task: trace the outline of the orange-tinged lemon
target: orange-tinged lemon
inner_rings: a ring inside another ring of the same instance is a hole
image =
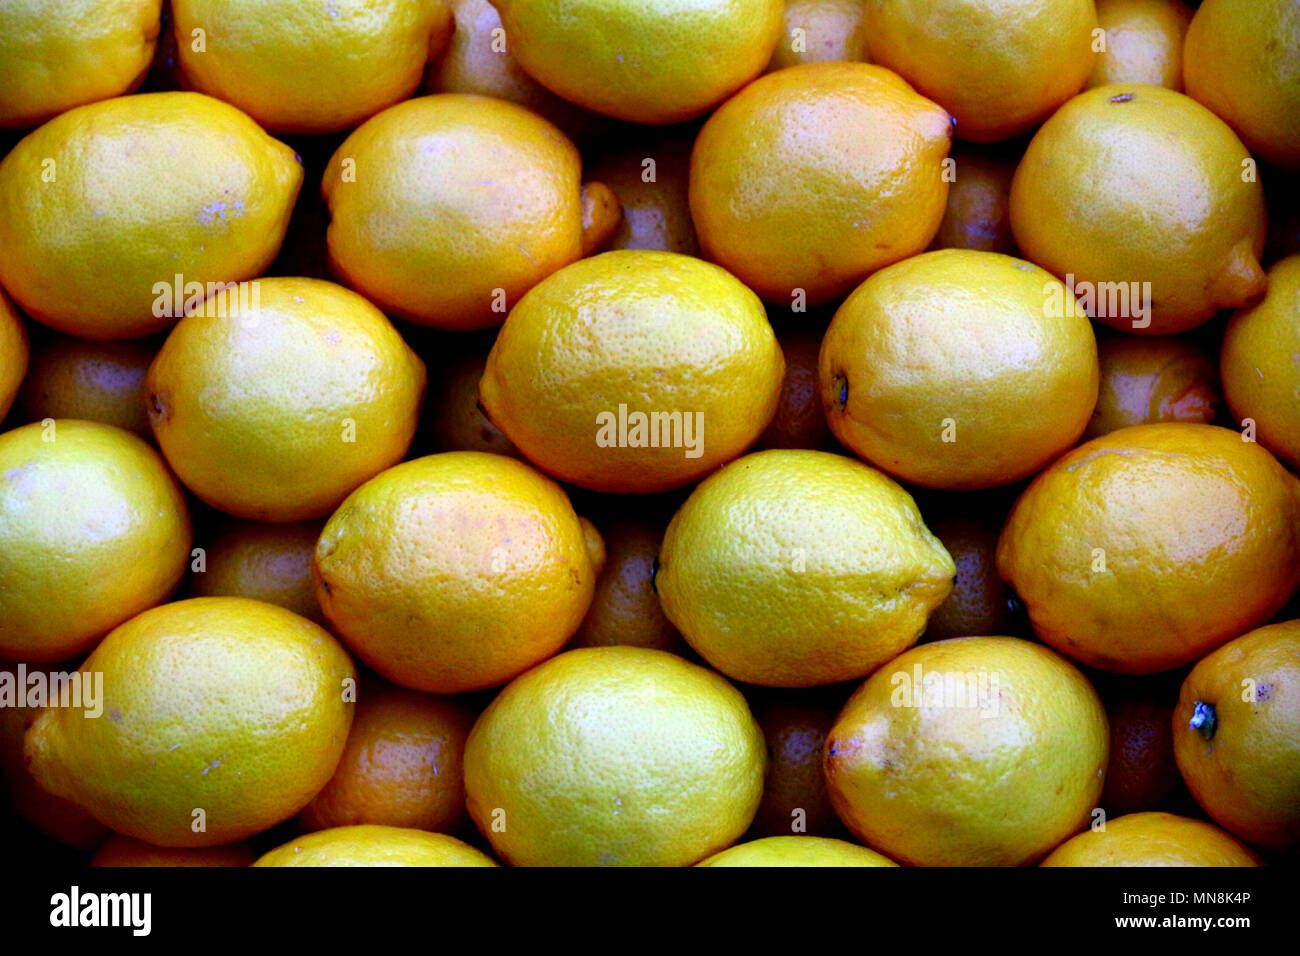
[[[30,350],[28,335],[22,318],[1,290],[0,293],[0,422],[6,417],[23,382],[29,366]]]
[[[952,558],[956,569],[951,594],[930,614],[923,639],[929,641],[960,637],[1006,633],[1012,622],[1006,586],[998,577],[995,554],[1001,525],[1000,515],[991,516],[982,511],[967,515],[950,515],[928,522],[928,526]]]
[[[313,572],[319,601],[336,632],[367,664],[397,684],[424,691],[454,693],[500,685],[559,650],[577,629],[591,601],[595,576],[580,522],[562,488],[535,470],[514,459],[478,452],[448,452],[406,462],[385,471],[356,490],[329,519],[317,545]]]
[[[1187,31],[1183,60],[1183,78],[1188,94],[1204,104],[1229,124],[1258,157],[1291,170],[1300,170],[1300,124],[1295,120],[1300,111],[1300,8],[1291,0],[1203,0]]]
[[[630,645],[676,652],[684,649],[682,638],[664,614],[654,587],[654,571],[665,526],[644,521],[620,520],[599,527],[605,546],[606,563],[598,573],[592,603],[571,644],[576,647],[615,645]]]
[[[784,304],[820,304],[842,296],[874,270],[925,249],[943,217],[948,185],[940,168],[950,145],[950,116],[887,69],[863,63],[816,63],[781,70],[754,81],[720,107],[699,132],[692,155],[688,201],[704,255],[728,269],[765,299]]]
[[[380,311],[354,292],[323,280],[276,277],[241,284],[229,292],[224,310],[210,300],[178,322],[151,365],[146,380],[149,421],[162,451],[182,482],[205,502],[232,515],[264,521],[296,521],[328,515],[357,486],[403,458],[414,435],[426,381],[424,364]]]
[[[113,627],[165,599],[179,582],[189,557],[192,531],[185,497],[158,454],[137,436],[107,425],[75,420],[56,420],[24,426],[0,435],[0,654],[26,661],[59,661],[88,650]]]
[[[94,867],[247,867],[257,859],[257,853],[245,842],[209,847],[161,847],[115,833],[102,844],[88,864]]]
[[[1100,384],[1098,401],[1084,434],[1088,440],[1131,425],[1165,422],[1213,423],[1223,404],[1218,373],[1211,356],[1202,345],[1188,338],[1168,336],[1138,337],[1121,334],[1109,334],[1098,337]]]
[[[1089,88],[1118,83],[1139,83],[1163,86],[1178,91],[1183,90],[1183,45],[1193,11],[1181,0],[1096,0],[1098,22],[1105,35],[1105,49],[1100,51],[1085,88]]]
[[[782,0],[661,0],[655,3],[627,0],[494,0],[513,56],[532,77],[559,96],[590,110],[634,123],[677,123],[702,114],[755,77],[770,59],[781,27]]]
[[[784,369],[780,349],[758,297],[722,268],[681,254],[644,250],[618,250],[581,260],[541,282],[512,310],[490,353],[479,392],[485,412],[530,461],[558,479],[594,490],[623,493],[655,493],[683,486],[742,453],[758,436],[774,415]]]
[[[606,247],[610,249],[647,249],[698,255],[698,245],[688,203],[689,163],[692,143],[688,140],[665,139],[648,141],[606,155],[591,166],[590,175],[613,190],[621,205],[622,219]]]
[[[1220,370],[1225,398],[1237,421],[1252,420],[1258,441],[1294,468],[1300,468],[1300,254],[1275,262],[1268,272],[1269,284],[1265,298],[1256,306],[1239,311],[1231,318],[1225,331],[1220,354]]]
[[[172,0],[180,75],[185,86],[237,105],[270,131],[300,134],[332,133],[352,127],[383,109],[409,97],[419,86],[427,60],[444,46],[451,33],[451,12],[446,0],[411,3],[400,0],[279,0],[271,5],[258,0]]]
[[[32,775],[43,787],[84,807],[117,832],[162,846],[191,847],[216,846],[244,839],[294,815],[327,783],[343,751],[354,706],[345,699],[356,678],[353,663],[336,639],[319,626],[284,609],[253,600],[229,597],[184,600],[146,611],[110,632],[80,667],[83,681],[102,674],[102,715],[88,716],[85,708],[46,707],[26,733],[25,752]]]
[[[1173,754],[1172,704],[1162,697],[1133,695],[1109,703],[1107,709],[1110,732],[1110,756],[1100,806],[1111,817],[1157,809],[1165,804],[1181,783]]]
[[[374,676],[365,676],[358,691],[355,716],[344,751],[334,775],[298,816],[304,831],[363,824],[383,825],[452,833],[467,820],[463,771],[464,748],[475,714],[454,698],[439,697],[398,687]]]
[[[165,92],[121,97],[68,110],[24,138],[0,163],[0,283],[31,318],[71,335],[99,340],[137,338],[169,328],[182,314],[193,283],[210,293],[210,284],[240,281],[262,273],[276,257],[304,174],[293,150],[268,136],[246,114],[219,100],[192,92]]]
[[[931,244],[930,249],[957,248],[1016,255],[1016,248],[1011,229],[1009,205],[1011,185],[1019,155],[993,151],[987,147],[982,149],[965,144],[957,144],[951,152],[953,174],[943,218]]]
[[[951,591],[954,566],[947,552],[925,527],[910,495],[887,476],[848,457],[807,450],[770,450],[745,456],[701,482],[668,525],[654,582],[665,612],[693,648],[714,666],[733,679],[773,687],[806,687],[863,677],[917,641],[931,612]]]
[[[143,80],[153,57],[160,28],[162,0],[9,0],[0,7],[0,128],[31,128],[70,108],[130,92]]]
[[[315,592],[311,574],[312,557],[325,522],[267,523],[231,518],[201,543],[204,552],[202,562],[192,559],[188,581],[190,594],[197,597],[232,596],[250,598],[283,607],[318,623],[325,623]]]
[[[868,60],[864,30],[864,0],[784,0],[782,33],[767,67],[767,72],[812,62],[843,61],[864,61]]]
[[[748,828],[761,795],[766,754],[762,734],[740,692],[719,675],[663,651],[629,647],[600,647],[571,650],[517,677],[491,703],[473,727],[466,749],[465,768],[469,813],[503,861],[522,866],[687,866],[733,843]]]
[[[837,311],[822,343],[819,374],[822,400],[831,430],[846,447],[903,481],[934,488],[975,489],[1005,484],[1030,476],[1075,443],[1091,416],[1097,397],[1098,369],[1093,328],[1064,285],[1044,270],[1025,261],[994,253],[952,249],[925,253],[881,270],[856,289]]]
[[[488,867],[497,865],[490,857],[465,843],[448,835],[407,828],[377,825],[358,825],[331,828],[302,836],[263,855],[253,865],[259,867],[305,866],[312,867]]]
[[[812,836],[774,836],[739,844],[707,858],[696,865],[703,867],[894,867],[898,865],[884,856],[870,849],[843,840]]]
[[[1015,504],[998,544],[998,571],[1024,602],[1037,635],[1064,653],[1100,670],[1150,674],[1192,663],[1227,640],[1266,621],[1288,601],[1300,581],[1300,502],[1295,481],[1266,450],[1228,429],[1199,424],[1167,423],[1126,427],[1076,447],[1037,477]]]
[[[865,0],[865,32],[870,60],[896,71],[921,93],[943,106],[956,120],[956,137],[976,142],[1007,140],[1038,124],[1082,87],[1094,66],[1094,34],[1098,21],[1092,0]]]
[[[1262,296],[1267,282],[1258,261],[1267,235],[1263,192],[1245,147],[1225,123],[1191,98],[1159,86],[1117,84],[1088,90],[1066,103],[1040,128],[1031,141],[1013,179],[1010,210],[1013,233],[1023,255],[1069,283],[1091,316],[1118,329],[1145,334],[1173,334],[1203,323],[1220,309],[1246,305]]]
[[[837,447],[822,407],[818,375],[818,365],[822,336],[822,332],[805,330],[777,336],[785,362],[785,372],[775,415],[754,446],[758,450],[773,448],[798,448],[830,451]]]
[[[1163,812],[1145,812],[1128,814],[1106,822],[1105,829],[1090,829],[1068,840],[1051,853],[1040,865],[1047,867],[1250,867],[1260,866],[1259,857],[1224,831],[1204,822]]]
[[[1293,848],[1300,842],[1300,620],[1292,620],[1256,629],[1233,640],[1201,660],[1184,681],[1173,718],[1174,750],[1177,764],[1194,797],[1215,821],[1243,840],[1275,849]]]
[[[450,93],[417,98],[382,111],[355,130],[333,154],[321,185],[331,217],[327,235],[331,267],[349,284],[391,314],[425,325],[459,330],[498,326],[523,293],[549,274],[582,256],[584,248],[583,200],[578,149],[557,127],[515,103],[475,95]],[[605,223],[606,236],[616,223]]]
[[[1085,677],[1048,647],[1014,638],[977,636],[925,644],[904,653],[870,677],[849,700],[826,741],[825,768],[829,792],[840,817],[859,839],[895,860],[908,865],[1023,865],[1033,863],[1085,824],[1101,792],[1107,757],[1107,725],[1101,702]]]
[[[33,353],[28,373],[19,393],[19,404],[28,422],[51,418],[72,418],[95,421],[125,429],[152,440],[145,400],[144,378],[159,346],[157,341],[102,342],[55,335]]]
[[[791,836],[795,835],[816,837],[837,835],[842,829],[831,805],[822,768],[822,756],[825,740],[847,695],[842,685],[832,688],[820,688],[795,692],[752,688],[749,697],[752,710],[766,740],[769,759],[762,798],[750,832],[757,837]]]

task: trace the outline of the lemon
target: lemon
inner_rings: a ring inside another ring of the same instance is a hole
[[[51,337],[33,353],[29,369],[19,394],[19,403],[28,422],[51,418],[73,418],[100,422],[128,430],[148,439],[152,438],[146,407],[144,381],[148,368],[160,344],[153,340],[101,342],[56,335]]]
[[[21,427],[0,435],[0,654],[27,661],[59,661],[89,650],[107,632],[134,615],[166,599],[182,577],[189,555],[192,531],[185,497],[158,454],[138,437],[111,426],[75,420],[56,420]]]
[[[1191,9],[1180,0],[1097,0],[1097,17],[1105,37],[1105,49],[1099,52],[1087,88],[1119,83],[1139,83],[1163,86],[1178,91],[1183,89],[1183,52],[1184,40],[1192,15]]]
[[[613,236],[605,246],[609,249],[646,249],[698,255],[699,247],[689,209],[688,191],[691,144],[689,140],[671,138],[648,140],[605,155],[591,166],[590,175],[613,190],[620,202],[622,218]]]
[[[858,462],[822,451],[770,450],[743,457],[701,483],[675,515],[664,537],[655,583],[666,614],[698,653],[732,679],[769,686],[802,687],[863,677],[914,643],[923,631],[928,614],[949,594],[955,569],[949,554],[925,527],[911,497],[888,477]]]
[[[1047,867],[1177,866],[1182,867],[1249,867],[1261,865],[1255,854],[1225,832],[1204,822],[1163,812],[1146,812],[1125,815],[1106,822],[1105,829],[1088,830],[1068,840],[1051,853],[1040,865]]]
[[[1176,336],[1133,336],[1112,333],[1098,339],[1100,382],[1098,402],[1083,437],[1091,439],[1130,425],[1176,422],[1212,424],[1223,405],[1216,368],[1205,348],[1193,340]]]
[[[0,128],[30,128],[74,107],[123,94],[135,88],[144,78],[153,57],[160,28],[162,0],[9,0],[0,6]]]
[[[1048,647],[1009,637],[966,637],[926,644],[900,655],[870,677],[846,704],[826,742],[825,769],[830,796],[841,818],[858,838],[891,858],[910,865],[986,866],[1031,864],[1085,824],[1101,793],[1108,748],[1107,720],[1101,702],[1085,677]]]
[[[324,525],[323,521],[272,524],[232,518],[203,541],[203,562],[192,561],[188,578],[190,594],[197,597],[233,596],[250,598],[283,607],[318,623],[325,623],[315,592],[311,574],[311,566],[316,544]]]
[[[0,293],[0,422],[6,417],[23,382],[28,369],[30,354],[29,340],[23,320],[1,290]]]
[[[71,335],[99,340],[137,338],[169,328],[181,316],[191,282],[210,292],[209,284],[234,282],[263,273],[278,253],[304,172],[292,149],[268,136],[243,112],[218,100],[192,92],[166,92],[117,98],[68,110],[27,136],[0,163],[0,282],[28,316]]]
[[[629,645],[678,652],[684,649],[681,636],[665,616],[654,588],[654,571],[663,535],[663,525],[646,521],[620,520],[604,524],[600,529],[605,547],[605,567],[598,572],[592,603],[571,644],[576,647],[615,645]]]
[[[34,778],[45,788],[84,807],[117,832],[162,846],[191,847],[214,846],[244,839],[294,815],[327,782],[339,760],[352,718],[352,704],[346,700],[357,676],[349,656],[326,630],[284,609],[244,598],[197,598],[161,606],[136,616],[107,635],[81,667],[83,678],[102,673],[102,716],[88,716],[83,708],[46,707],[28,730],[24,749]]]
[[[782,35],[767,67],[767,72],[812,62],[845,61],[864,61],[868,59],[864,31],[864,0],[785,0]]]
[[[470,815],[503,861],[522,866],[686,866],[733,843],[747,829],[761,798],[766,752],[762,734],[740,693],[720,676],[664,651],[629,647],[597,647],[568,651],[517,677],[493,700],[474,726],[466,746],[465,775]]]
[[[318,598],[335,631],[369,666],[396,683],[421,691],[453,693],[499,685],[558,651],[577,629],[591,601],[595,577],[581,524],[562,488],[524,463],[501,456],[477,452],[450,452],[417,459],[390,468],[354,491],[329,520],[318,542],[313,566]]]
[[[889,867],[898,865],[875,851],[842,840],[811,836],[775,836],[737,845],[707,858],[696,865],[703,867]]]
[[[381,312],[362,297],[339,286],[316,279],[270,278],[244,283],[229,292],[224,309],[209,301],[187,316],[173,329],[151,366],[145,383],[151,425],[162,451],[182,482],[208,504],[239,517],[273,521],[295,521],[327,515],[357,486],[403,458],[414,435],[426,379],[424,364]]]
[[[655,4],[633,0],[494,0],[515,59],[532,77],[560,96],[587,109],[636,123],[676,123],[704,113],[757,75],[771,57],[781,26],[782,0],[661,0]]]
[[[954,249],[925,253],[879,271],[858,287],[837,311],[823,341],[820,360],[820,392],[830,428],[849,449],[902,480],[928,487],[974,489],[1009,483],[1031,475],[1074,444],[1086,426],[1096,403],[1098,384],[1096,341],[1090,323],[1063,284],[1031,263],[994,253]]]
[[[271,5],[257,0],[173,0],[172,11],[177,36],[178,66],[186,87],[221,98],[243,109],[269,131],[301,134],[331,133],[351,128],[381,110],[409,97],[420,84],[426,61],[443,47],[451,33],[451,11],[445,0],[412,4],[398,0],[279,0]],[[196,32],[202,33],[202,46],[194,40]]]
[[[931,244],[930,249],[958,248],[1015,255],[1016,251],[1011,229],[1009,208],[1010,192],[1019,153],[1008,153],[1002,149],[956,144],[950,153],[953,174],[943,218]]]
[[[529,460],[558,479],[598,491],[651,494],[693,482],[740,453],[758,437],[775,412],[784,369],[781,351],[758,298],[725,270],[690,256],[647,250],[617,250],[583,260],[542,281],[512,310],[489,355],[480,391],[484,411]]]
[[[357,825],[338,827],[309,834],[274,849],[260,857],[253,865],[259,867],[303,866],[318,867],[383,867],[405,866],[428,867],[480,867],[497,865],[489,857],[454,837],[420,830],[380,825]]]

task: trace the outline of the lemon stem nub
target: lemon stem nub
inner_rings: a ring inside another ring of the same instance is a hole
[[[1197,730],[1205,740],[1210,740],[1214,737],[1217,727],[1217,715],[1214,705],[1197,701],[1194,706],[1194,712],[1189,725],[1193,729]]]
[[[833,381],[833,387],[837,409],[842,410],[846,407],[849,391],[847,377],[843,375],[837,375]]]

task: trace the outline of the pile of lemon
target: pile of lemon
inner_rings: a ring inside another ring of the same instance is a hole
[[[0,771],[16,817],[100,865],[1255,866],[1300,846],[1300,27],[1292,0],[192,0],[10,0],[0,5]]]

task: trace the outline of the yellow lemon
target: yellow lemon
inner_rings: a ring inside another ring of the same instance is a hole
[[[1083,86],[1094,66],[1094,34],[1097,18],[1093,0],[865,0],[865,32],[870,60],[896,71],[922,94],[943,106],[955,119],[957,137],[983,143],[1009,139],[1038,124]]]
[[[311,574],[311,565],[317,540],[324,526],[324,521],[289,523],[263,523],[232,518],[203,541],[203,562],[192,561],[188,581],[191,595],[198,597],[236,596],[250,598],[283,607],[319,623],[325,623],[315,592]]]
[[[1092,326],[1063,284],[1033,264],[1000,254],[956,249],[925,253],[881,270],[857,288],[837,311],[823,341],[820,360],[820,392],[830,428],[846,447],[902,480],[928,487],[972,490],[1010,483],[1035,473],[1077,441],[1094,410],[1098,387],[1097,350]]]
[[[241,840],[292,816],[327,783],[342,753],[353,714],[347,695],[356,673],[347,653],[326,630],[282,608],[243,598],[198,598],[165,605],[138,615],[109,634],[81,666],[82,681],[102,674],[102,715],[90,715],[82,708],[46,707],[28,730],[24,748],[33,777],[45,788],[84,807],[117,832],[162,846],[189,847],[215,846]]]
[[[1240,306],[1260,298],[1267,282],[1258,261],[1267,235],[1263,193],[1257,177],[1249,175],[1250,156],[1233,131],[1210,111],[1188,97],[1166,88],[1136,84],[1118,84],[1085,91],[1064,105],[1035,133],[1013,179],[1010,208],[1013,233],[1023,255],[1069,283],[1090,315],[1121,330],[1149,334],[1178,333],[1207,321],[1218,309]]]
[[[339,826],[305,835],[266,853],[252,865],[259,867],[306,866],[313,867],[485,867],[497,865],[491,858],[454,837],[415,829],[378,825]]]
[[[1183,45],[1193,11],[1181,0],[1097,0],[1097,17],[1105,39],[1105,49],[1101,50],[1085,87],[1089,88],[1118,83],[1139,83],[1163,86],[1178,91],[1183,90]]]
[[[768,72],[811,62],[844,61],[864,61],[868,59],[864,31],[864,0],[784,0],[783,31],[767,67]]]
[[[1300,123],[1295,119],[1300,112],[1300,8],[1291,0],[1203,0],[1187,31],[1183,60],[1183,78],[1188,93],[1228,123],[1258,157],[1291,170],[1300,170]]]
[[[0,423],[6,417],[23,382],[28,369],[30,354],[29,338],[22,317],[0,290]]]
[[[55,335],[33,353],[27,376],[19,393],[19,402],[27,421],[37,421],[49,418],[74,418],[114,425],[152,440],[146,407],[144,381],[147,370],[160,345],[152,340],[116,342],[102,342]]]
[[[162,0],[9,0],[0,6],[0,128],[28,128],[39,124],[70,108],[130,92],[143,80],[153,58],[160,27]]]
[[[87,651],[113,627],[165,599],[179,582],[189,557],[192,531],[185,497],[157,453],[136,436],[111,426],[74,420],[31,424],[0,435],[0,654],[27,661],[59,661]]]
[[[504,861],[522,866],[687,866],[733,843],[747,829],[761,797],[765,759],[764,739],[741,694],[720,676],[664,651],[627,647],[602,647],[571,650],[517,677],[491,703],[472,729],[466,749],[465,768],[469,813]]]
[[[1040,865],[1048,867],[1251,867],[1260,865],[1258,857],[1230,835],[1207,823],[1163,812],[1146,812],[1125,815],[1106,822],[1104,830],[1088,830],[1068,840],[1051,853]]]
[[[886,857],[870,849],[838,839],[812,836],[774,836],[739,844],[707,858],[696,865],[702,867],[890,867],[898,865]]]
[[[399,464],[358,488],[329,519],[318,543],[313,566],[318,598],[335,631],[366,663],[393,682],[418,690],[452,694],[501,684],[558,651],[577,629],[592,598],[594,576],[582,526],[562,488],[524,463],[501,456],[475,452],[449,452]]]
[[[773,417],[781,387],[784,360],[759,298],[725,270],[687,255],[645,250],[620,250],[581,260],[541,282],[512,310],[489,355],[480,391],[484,411],[530,461],[560,480],[595,490],[622,493],[650,493],[673,489],[696,480],[746,450]]]
[[[955,568],[950,556],[925,527],[910,495],[886,476],[852,459],[818,451],[770,450],[743,457],[701,483],[674,517],[664,537],[655,582],[665,612],[695,650],[730,678],[765,686],[800,687],[861,678],[914,643],[924,630],[928,614],[950,593]]]
[[[655,4],[633,0],[494,0],[515,58],[532,77],[563,98],[591,110],[635,123],[676,123],[704,113],[757,75],[771,57],[781,26],[782,0],[661,0]]]
[[[333,154],[321,185],[331,216],[327,236],[331,266],[344,280],[386,311],[424,325],[454,330],[499,326],[507,310],[533,285],[606,239],[617,223],[617,215],[590,221],[584,234],[584,200],[577,147],[555,126],[517,104],[470,94],[440,94],[400,103],[371,118],[351,134]],[[605,198],[609,190],[601,185],[595,194]]]
[[[690,208],[703,252],[769,301],[795,305],[824,303],[842,296],[874,270],[924,250],[933,237],[943,216],[948,184],[941,167],[950,145],[950,116],[887,69],[863,63],[816,63],[781,70],[756,80],[721,106],[701,129],[692,154],[689,193]]]
[[[1295,481],[1266,450],[1227,429],[1187,422],[1129,426],[1080,445],[1039,475],[1017,501],[1002,532],[997,555],[998,571],[1024,602],[1037,635],[1062,652],[1099,670],[1150,674],[1190,664],[1229,639],[1268,620],[1287,602],[1300,582],[1300,500]]]
[[[143,337],[170,327],[183,313],[185,301],[217,284],[258,276],[270,265],[280,247],[304,172],[291,148],[269,137],[243,112],[216,99],[190,92],[167,92],[117,98],[68,110],[24,138],[0,163],[0,282],[29,317],[71,335],[99,340]]]
[[[403,458],[413,438],[426,381],[424,364],[380,311],[353,291],[316,279],[270,278],[242,284],[231,290],[224,310],[207,301],[174,328],[149,369],[146,385],[150,422],[161,449],[182,482],[206,503],[236,516],[267,521],[295,521],[326,516],[357,486]]]
[[[963,866],[1032,864],[1085,824],[1101,793],[1108,748],[1107,716],[1095,691],[1083,675],[1048,647],[1009,637],[967,637],[921,645],[903,654],[870,677],[846,704],[826,742],[825,768],[830,796],[841,818],[860,840],[903,864]]]
[[[1300,468],[1300,254],[1278,261],[1268,270],[1269,282],[1266,296],[1258,305],[1238,312],[1230,320],[1225,331],[1220,356],[1220,369],[1225,397],[1236,419],[1242,422],[1248,419],[1254,424],[1254,433],[1260,443],[1295,468]]]
[[[1110,334],[1099,337],[1100,384],[1098,402],[1084,435],[1089,439],[1132,425],[1168,422],[1213,423],[1223,403],[1218,382],[1218,374],[1211,357],[1201,345],[1186,338],[1170,336],[1147,337]]]
[[[451,12],[445,0],[411,3],[400,0],[279,0],[271,5],[260,0],[173,0],[172,11],[177,38],[178,66],[185,86],[237,105],[270,131],[303,134],[331,133],[350,128],[383,109],[409,97],[419,86],[427,60],[444,46],[451,32]],[[202,32],[201,46],[194,36]]]

